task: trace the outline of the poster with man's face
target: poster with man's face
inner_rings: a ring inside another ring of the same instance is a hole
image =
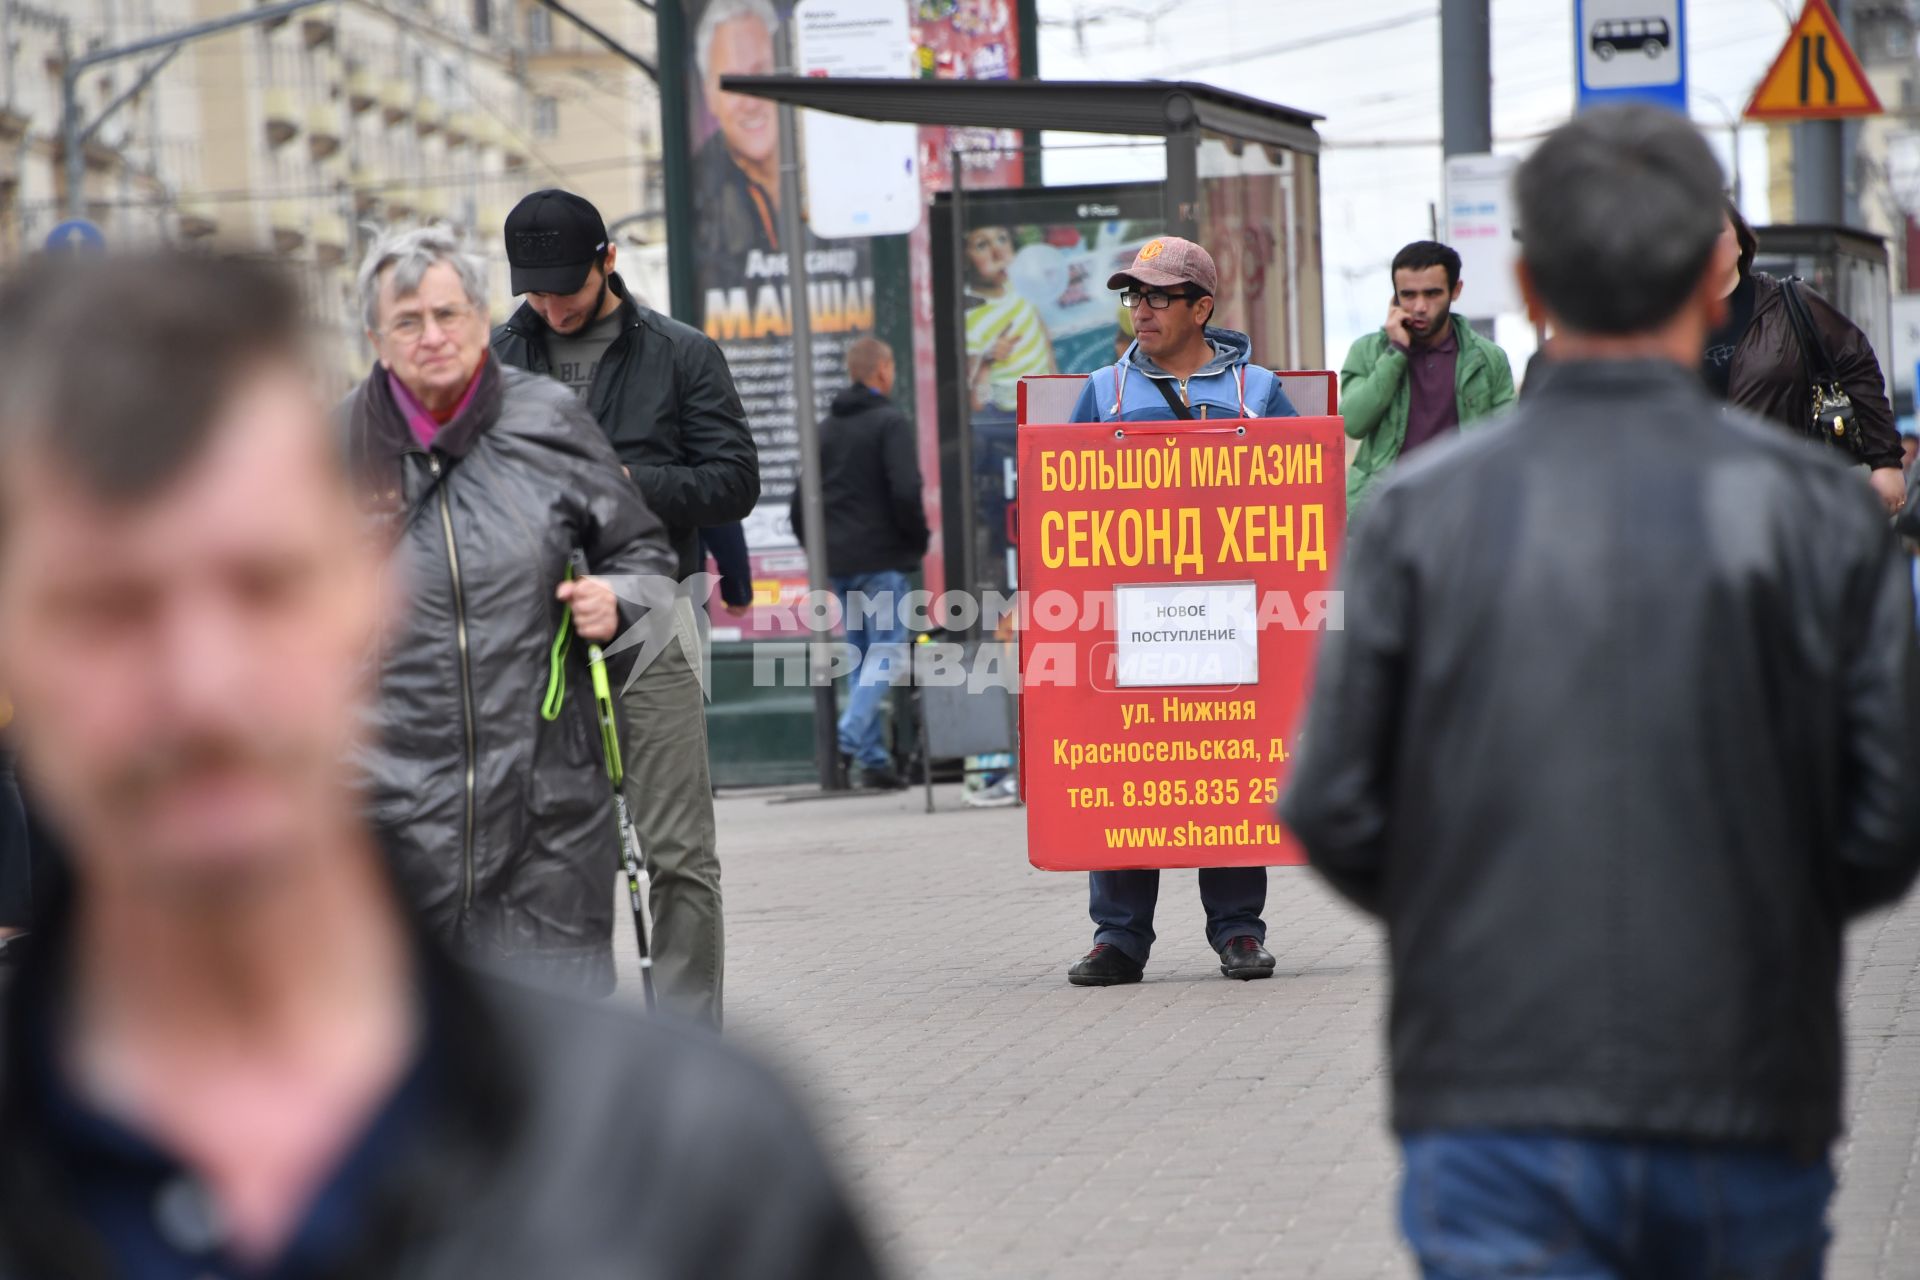
[[[779,45],[792,6],[767,0],[688,0],[694,76],[689,78],[695,195],[696,275],[704,331],[722,345],[759,447],[761,503],[745,523],[749,548],[758,554],[796,547],[785,513],[798,477],[798,431],[794,399],[787,246],[782,235],[778,106],[767,100],[722,91],[724,75],[772,75],[780,66]],[[807,409],[818,421],[846,377],[844,359],[850,342],[873,331],[873,287],[870,239],[821,240],[807,233],[815,404]]]
[[[687,0],[690,116],[693,161],[696,290],[702,309],[699,321],[728,357],[759,447],[762,479],[761,504],[746,525],[761,605],[804,595],[807,566],[785,517],[797,478],[797,439],[786,293],[786,253],[780,238],[778,114],[774,103],[721,91],[722,76],[775,73],[780,67],[780,37],[791,16],[792,0]],[[915,69],[921,78],[998,79],[1019,75],[1019,31],[1014,0],[899,0],[907,10]],[[844,378],[844,352],[851,340],[874,331],[872,241],[863,238],[823,241],[808,235],[818,417]],[[899,351],[903,381],[911,377],[917,403],[929,516],[939,525],[940,503],[929,232],[924,221],[910,236],[911,279],[894,284],[908,289],[913,319],[911,348]],[[976,189],[1019,186],[1024,169],[1017,131],[922,127],[918,163],[926,195],[951,185],[950,152],[956,146],[966,151],[967,185]],[[943,581],[938,537],[925,565],[930,587]]]
[[[724,92],[718,86],[725,75],[772,75],[778,67],[776,39],[781,30],[780,19],[770,0],[707,0],[693,19],[697,80],[692,86],[697,193],[695,204],[699,264],[703,282],[723,283],[741,272],[749,252],[773,253],[778,245],[779,147],[777,106],[769,100]]]

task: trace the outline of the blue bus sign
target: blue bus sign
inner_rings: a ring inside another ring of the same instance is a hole
[[[1650,102],[1687,114],[1687,70],[1684,0],[1576,0],[1575,25],[1578,109],[1622,101]]]

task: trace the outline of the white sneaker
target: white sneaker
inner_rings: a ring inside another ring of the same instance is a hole
[[[1009,772],[996,782],[980,788],[964,791],[963,798],[966,803],[975,807],[1003,807],[1019,803],[1016,774]]]

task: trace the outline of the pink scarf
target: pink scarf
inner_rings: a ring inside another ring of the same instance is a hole
[[[437,414],[427,409],[411,392],[390,369],[385,373],[395,401],[403,413],[414,436],[422,448],[430,448],[440,428],[453,420],[466,410],[476,394],[481,375],[486,365],[487,355],[483,352],[482,359],[459,401],[445,414]]]

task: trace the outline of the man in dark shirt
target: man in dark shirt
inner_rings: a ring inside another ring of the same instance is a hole
[[[0,291],[0,628],[22,760],[34,779],[36,809],[63,843],[71,882],[43,918],[0,1010],[0,1276],[468,1278],[644,1276],[863,1280],[876,1270],[844,1201],[783,1090],[709,1037],[512,987],[457,968],[408,912],[377,834],[365,828],[342,762],[363,729],[368,655],[387,638],[385,554],[355,499],[314,383],[298,291],[265,265],[215,257],[156,255],[32,265]]]
[[[527,300],[493,335],[491,353],[503,363],[557,378],[574,389],[608,436],[640,495],[666,525],[679,553],[678,575],[686,585],[704,563],[700,531],[737,522],[751,511],[760,491],[756,449],[724,355],[708,335],[643,306],[616,272],[617,253],[598,209],[578,194],[554,189],[531,193],[509,214],[504,234],[513,290]],[[688,591],[646,621],[672,631],[649,641],[620,695],[627,800],[648,866],[653,919],[655,983],[666,1006],[720,1024],[724,1014],[724,919],[706,730],[699,606]]]
[[[851,385],[837,395],[820,430],[820,460],[830,583],[843,608],[847,636],[860,658],[837,729],[840,753],[858,766],[861,785],[878,790],[905,787],[881,734],[880,711],[894,680],[904,674],[909,639],[904,602],[931,537],[923,504],[915,433],[911,421],[888,399],[895,383],[895,358],[884,342],[866,336],[851,343],[846,358]],[[793,529],[804,537],[801,497],[797,487],[789,510]]]

